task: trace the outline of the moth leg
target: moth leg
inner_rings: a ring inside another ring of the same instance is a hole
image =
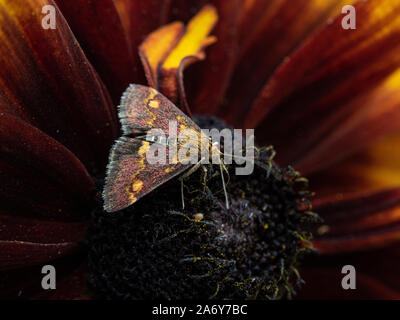
[[[207,180],[207,175],[208,171],[206,167],[207,166],[202,166],[203,172],[203,178],[204,182],[203,180],[204,189],[205,191]]]
[[[188,177],[196,171],[198,170],[205,158],[202,158],[200,161],[184,174],[180,177],[179,178],[180,182],[181,180],[181,189],[182,205],[182,209],[186,208],[185,207],[184,198],[184,189],[183,180]]]
[[[220,171],[222,182],[225,198],[225,202],[226,208],[228,211],[230,207],[229,204],[228,195],[227,193],[225,180],[224,175],[224,171],[226,171],[228,175],[229,180],[230,179],[228,170],[227,169],[222,159],[221,155],[224,155],[218,148],[217,151],[219,154],[219,163]],[[224,156],[224,160],[225,162],[225,158]]]
[[[221,176],[223,187],[225,197],[226,205],[226,209],[229,210],[230,206],[229,207],[229,202],[227,193],[225,181],[224,176],[224,169],[222,164],[220,160],[220,164],[219,164]]]

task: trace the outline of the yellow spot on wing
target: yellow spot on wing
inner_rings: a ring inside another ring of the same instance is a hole
[[[160,104],[159,105],[159,101],[155,100],[151,100],[149,103],[149,106],[153,108],[157,108],[155,109],[159,108]]]
[[[132,185],[132,189],[135,193],[136,192],[140,191],[143,187],[143,181],[139,180],[135,181]]]
[[[139,148],[138,153],[139,155],[143,155],[144,154],[148,152],[146,151],[148,151],[150,147],[150,143],[147,141],[143,141],[142,144],[143,145]]]

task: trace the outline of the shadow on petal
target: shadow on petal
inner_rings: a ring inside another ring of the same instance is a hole
[[[58,281],[56,290],[49,290],[45,291],[43,290],[33,297],[36,300],[90,300],[91,298],[87,290],[86,281],[88,272],[86,262],[85,264],[80,265],[70,272],[63,277]]]
[[[69,222],[49,221],[15,216],[11,214],[0,212],[0,240],[5,241],[12,241],[53,244],[56,243],[79,242],[83,239],[86,233],[86,223],[80,222]]]
[[[0,155],[0,175],[2,183],[0,187],[0,197],[3,201],[3,207],[13,211],[17,208],[23,209],[34,214],[45,215],[49,214],[60,219],[67,216],[66,211],[73,212],[77,215],[87,210],[90,205],[91,191],[94,184],[92,179],[81,162],[71,152],[58,142],[41,131],[18,118],[3,112],[0,116],[0,143],[2,147]]]

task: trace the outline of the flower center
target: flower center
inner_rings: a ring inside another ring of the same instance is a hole
[[[305,229],[317,216],[310,211],[308,198],[312,195],[306,189],[306,180],[291,168],[280,169],[271,159],[270,148],[257,155],[258,161],[264,165],[257,166],[250,176],[235,176],[235,165],[228,166],[230,181],[227,188],[231,206],[228,210],[225,205],[223,188],[219,171],[208,165],[208,171],[199,170],[185,180],[185,209],[182,210],[180,184],[176,178],[165,184],[130,207],[111,216],[99,208],[94,214],[88,234],[90,274],[89,287],[100,298],[141,299],[165,298],[169,299],[248,298],[266,299],[290,298],[301,283],[301,279],[297,269],[299,260],[310,248],[309,241],[311,234]],[[202,128],[224,128],[224,123],[209,117],[198,117],[197,121]]]

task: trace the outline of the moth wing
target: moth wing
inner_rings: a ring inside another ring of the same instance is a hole
[[[200,128],[176,106],[164,96],[155,89],[141,85],[131,84],[124,93],[121,99],[121,103],[119,107],[119,117],[122,125],[123,135],[134,135],[141,134],[148,131],[153,128],[160,128],[164,131],[166,135],[169,135],[169,120],[176,120],[179,128],[181,127],[190,128],[200,132]]]
[[[126,208],[159,186],[190,167],[191,165],[184,165],[180,163],[172,164],[151,164],[146,158],[146,152],[149,146],[149,142],[123,136],[117,140],[111,151],[110,156],[104,190],[103,189],[104,210],[108,212],[114,212]],[[166,150],[167,155],[168,157],[168,150]]]

